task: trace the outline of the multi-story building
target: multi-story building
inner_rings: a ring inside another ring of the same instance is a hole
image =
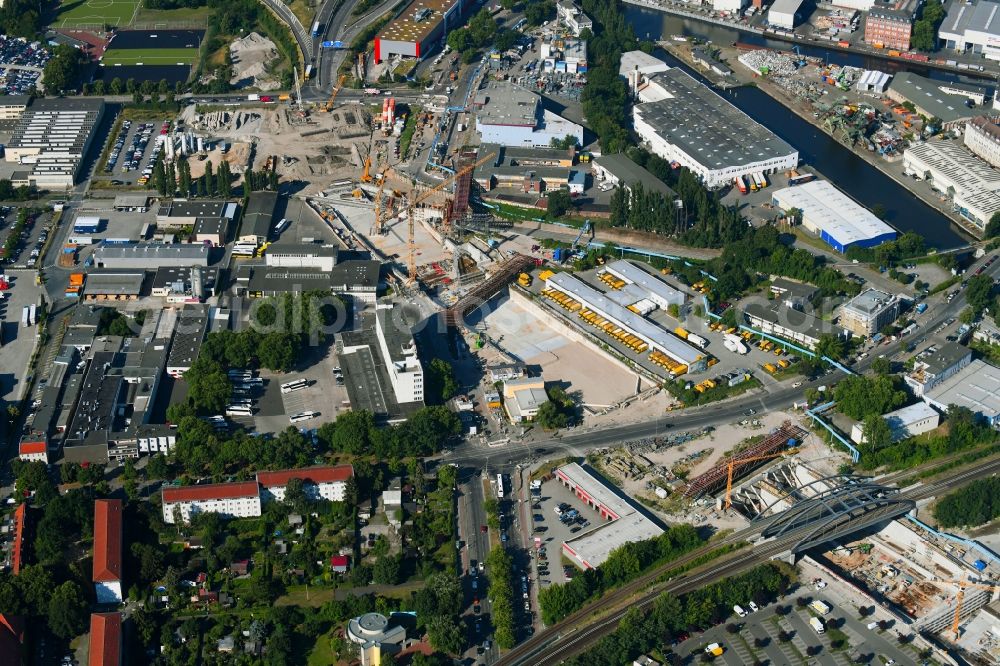
[[[579,36],[584,29],[593,30],[593,23],[589,16],[587,16],[577,4],[571,0],[561,0],[557,5],[557,16],[570,30],[574,36]]]
[[[894,295],[875,289],[868,289],[841,306],[839,321],[840,325],[855,335],[862,337],[871,337],[880,331],[883,327],[892,323],[899,314],[899,301]]]
[[[997,2],[990,0],[965,0],[967,1],[948,4],[948,12],[938,31],[938,38],[943,44],[945,48],[959,52],[980,55],[990,60],[1000,60],[1000,14],[997,10]]]
[[[864,42],[880,48],[894,49],[904,51],[909,49],[915,15],[914,11],[873,7],[868,13],[865,22]],[[916,6],[916,2],[909,3]]]
[[[994,167],[1000,167],[1000,127],[997,123],[997,117],[978,116],[967,123],[965,128],[964,141],[967,148],[973,153],[987,162]]]
[[[257,472],[257,478],[264,500],[284,501],[286,488],[291,479],[301,479],[306,497],[312,500],[323,499],[330,501],[344,501],[346,496],[347,483],[353,476],[353,466],[343,465],[263,472]]]
[[[97,499],[94,505],[93,552],[93,580],[97,602],[101,604],[121,603],[123,599],[122,586],[123,521],[122,517],[123,505],[121,500],[113,499]]]
[[[410,314],[402,307],[397,308],[392,304],[379,304],[376,310],[376,333],[381,353],[388,370],[396,400],[400,403],[422,402],[424,398],[424,375],[412,329]]]
[[[442,42],[449,31],[459,26],[461,17],[469,0],[414,0],[379,32],[374,41],[374,59],[377,64],[396,56],[413,58],[420,60],[433,51],[436,45]]]
[[[265,264],[270,267],[297,268],[312,268],[327,272],[332,271],[334,266],[337,262],[338,252],[337,246],[332,245],[303,244],[278,242],[270,244],[265,255]]]
[[[66,97],[50,99],[36,99],[21,114],[6,146],[5,157],[7,161],[31,166],[28,182],[42,188],[70,187],[75,183],[82,161],[89,149],[104,111],[104,100],[95,98]]]
[[[0,120],[18,120],[26,109],[31,99],[28,95],[4,95],[0,97]]]
[[[972,353],[968,348],[956,343],[947,343],[932,355],[925,355],[915,362],[913,370],[904,376],[904,380],[916,397],[921,397],[945,380],[951,377],[970,364],[972,360]]]
[[[636,132],[653,153],[677,165],[686,167],[699,177],[706,187],[715,189],[731,184],[735,178],[752,174],[767,174],[794,168],[798,163],[798,152],[774,134],[717,94],[680,69],[675,68],[649,77],[640,77],[634,92],[642,102],[633,106],[633,122]]]
[[[25,435],[19,443],[19,459],[23,461],[39,461],[47,464],[49,462],[48,451],[48,444],[44,436],[33,436]]]
[[[119,611],[110,613],[92,613],[90,623],[90,632],[88,666],[120,666],[124,663],[123,654],[122,616]]]
[[[797,343],[810,350],[814,349],[823,335],[829,334],[848,340],[851,334],[841,327],[832,325],[819,319],[811,314],[796,309],[783,307],[780,303],[767,304],[753,302],[745,306],[744,313],[750,326],[766,334],[776,336]]]
[[[473,106],[476,110],[476,128],[482,143],[492,143],[508,146],[535,147],[544,148],[550,147],[553,139],[562,140],[569,135],[576,137],[578,145],[583,145],[583,127],[543,108],[539,96],[524,88],[505,81],[490,81],[488,85],[476,93]]]
[[[162,490],[162,516],[165,523],[174,524],[179,516],[180,521],[186,523],[190,521],[191,516],[200,513],[217,513],[228,518],[257,517],[261,516],[261,502],[258,482],[246,482],[225,483],[178,487],[167,487]]]

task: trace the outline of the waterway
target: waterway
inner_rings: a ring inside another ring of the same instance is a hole
[[[891,178],[756,87],[740,87],[720,93],[736,106],[772,131],[799,151],[802,162],[814,168],[857,201],[870,209],[881,204],[888,212],[885,220],[898,230],[918,233],[924,238],[928,247],[943,250],[965,245],[969,240],[959,227],[938,211],[927,205]],[[788,50],[786,44],[646,9],[625,5],[626,17],[640,38],[661,39],[676,34],[685,34],[711,40],[716,43],[729,44],[740,39],[747,41],[756,37],[761,45]],[[661,48],[656,55],[672,66],[678,66],[702,82],[711,85],[709,81]],[[831,51],[828,55],[831,62],[864,67],[861,56]],[[822,49],[803,49],[804,54],[824,57]],[[945,73],[937,72],[942,78],[955,76]]]

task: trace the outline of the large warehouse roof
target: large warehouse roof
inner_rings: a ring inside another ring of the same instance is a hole
[[[804,184],[777,190],[772,195],[774,203],[785,210],[797,208],[803,211],[803,219],[811,225],[825,232],[838,241],[843,247],[860,242],[868,241],[890,234],[896,234],[893,229],[855,201],[836,188],[829,181],[815,180]]]
[[[556,476],[561,482],[570,486],[576,495],[598,510],[606,514],[610,520],[581,535],[564,543],[564,548],[586,567],[594,568],[602,564],[615,549],[626,544],[653,538],[663,533],[663,529],[652,520],[577,463],[571,463],[556,470]]]
[[[662,280],[626,260],[619,260],[609,264],[605,267],[608,272],[617,277],[637,286],[644,292],[669,303],[684,304],[685,294]]]
[[[954,405],[965,407],[993,422],[1000,416],[1000,368],[977,359],[961,370],[935,386],[923,397],[931,404],[944,408]]]
[[[568,273],[557,273],[547,280],[547,285],[565,293],[622,327],[628,329],[654,347],[659,349],[679,363],[690,366],[705,356],[701,351],[648,320],[613,301],[600,292],[573,275]]]
[[[676,68],[650,76],[650,84],[662,89],[667,98],[639,105],[634,109],[656,132],[659,136],[708,168],[719,169],[729,166],[740,166],[783,157],[796,153],[795,149],[719,95],[680,69]]]
[[[890,92],[911,102],[919,109],[927,114],[938,117],[945,123],[950,123],[979,114],[965,105],[965,98],[957,95],[950,95],[943,92],[940,86],[945,85],[950,88],[957,88],[956,84],[950,84],[938,83],[924,77],[908,72],[898,72],[894,77],[889,87]]]

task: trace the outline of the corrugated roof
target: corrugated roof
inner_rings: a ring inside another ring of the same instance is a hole
[[[257,472],[257,481],[263,486],[268,488],[287,485],[288,481],[295,478],[315,484],[330,483],[341,481],[345,481],[353,476],[353,467],[349,465],[339,465],[335,466],[315,467],[310,468],[261,472]]]
[[[122,625],[120,613],[95,613],[91,615],[90,631],[89,666],[119,666],[122,662]]]
[[[803,217],[810,224],[825,231],[844,246],[861,241],[873,239],[889,234],[896,234],[895,230],[835,187],[829,181],[815,180],[808,183],[778,190],[772,194],[773,201],[784,210],[797,208],[803,211]]]
[[[121,500],[95,499],[94,512],[94,537],[93,582],[112,582],[121,580],[122,564],[122,513],[123,505]]]
[[[209,484],[191,486],[164,488],[162,492],[163,503],[171,503],[201,501],[217,499],[232,499],[259,495],[259,487],[257,481],[244,482]]]

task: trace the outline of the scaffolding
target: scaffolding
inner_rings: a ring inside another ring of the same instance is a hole
[[[495,270],[488,278],[476,286],[444,312],[445,322],[448,327],[458,327],[465,315],[479,307],[495,295],[507,284],[516,279],[518,275],[535,265],[534,258],[516,253]]]
[[[690,482],[684,492],[684,496],[691,499],[725,488],[731,472],[733,479],[740,478],[763,464],[768,456],[790,446],[801,442],[808,433],[802,428],[787,421],[771,433],[761,442],[724,460]]]

